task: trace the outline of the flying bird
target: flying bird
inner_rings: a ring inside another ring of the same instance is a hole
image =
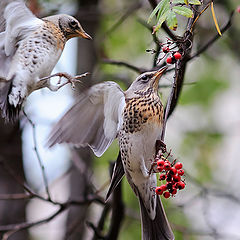
[[[55,15],[39,19],[27,8],[24,2],[20,0],[16,1],[1,0],[0,5],[0,93],[0,103],[1,115],[7,121],[15,121],[18,117],[23,104],[29,94],[38,89],[47,87],[54,92],[64,85],[57,86],[50,83],[50,78],[48,78],[59,59],[64,48],[66,41],[74,37],[81,37],[87,39],[92,38],[85,32],[80,24],[74,17],[64,14]]]
[[[114,82],[106,82],[94,85],[85,92],[81,94],[77,102],[60,120],[53,128],[48,141],[50,147],[58,143],[69,143],[79,147],[82,146],[90,146],[96,156],[100,157],[110,145],[115,138],[118,138],[121,156],[121,162],[117,161],[114,172],[119,175],[115,185],[120,181],[124,172],[130,185],[137,197],[139,201],[141,213],[142,235],[142,240],[173,240],[174,236],[169,224],[159,196],[155,195],[154,188],[157,184],[156,175],[150,171],[156,151],[155,146],[157,140],[160,140],[163,123],[164,108],[158,95],[158,86],[159,80],[166,69],[166,66],[157,71],[149,72],[145,72],[136,78],[126,92],[122,91],[118,84]]]

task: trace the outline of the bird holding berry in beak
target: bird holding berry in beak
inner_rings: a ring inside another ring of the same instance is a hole
[[[118,172],[118,166],[123,169],[129,183],[139,201],[141,213],[142,235],[142,240],[173,240],[174,236],[167,219],[159,196],[155,193],[154,189],[157,185],[156,175],[151,172],[152,164],[156,151],[155,147],[156,141],[160,139],[162,129],[164,109],[162,104],[158,95],[158,83],[166,68],[166,66],[157,71],[149,72],[145,72],[136,78],[127,91],[123,92],[117,83],[111,82],[106,82],[94,85],[89,89],[81,94],[78,101],[60,120],[53,128],[48,142],[50,147],[58,143],[70,143],[76,146],[90,146],[97,157],[101,156],[116,137],[118,139],[122,162],[115,167],[115,172]]]
[[[0,103],[1,115],[8,121],[15,121],[18,117],[20,111],[24,102],[29,94],[36,90],[47,86],[50,90],[55,91],[66,84],[66,83],[57,86],[50,83],[50,75],[61,55],[66,42],[73,37],[81,37],[87,39],[92,39],[83,29],[79,22],[74,17],[64,14],[62,14],[46,17],[42,19],[37,18],[26,6],[24,2],[20,0],[13,1],[5,0],[1,0],[0,5],[1,12],[0,21]],[[78,80],[66,74],[55,75],[61,77],[66,77],[68,81],[72,83]]]

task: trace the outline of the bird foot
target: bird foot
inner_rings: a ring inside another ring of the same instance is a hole
[[[81,82],[80,78],[85,77],[91,73],[87,72],[80,75],[74,76],[73,76],[69,74],[64,72],[60,72],[40,79],[39,80],[37,84],[37,89],[44,87],[48,87],[51,91],[56,91],[63,87],[64,86],[70,83],[73,89],[75,88],[75,83],[77,82]],[[56,86],[50,83],[50,79],[53,77],[59,77],[59,79]],[[62,78],[68,79],[67,80],[67,81],[63,83],[60,82],[62,82]]]
[[[71,84],[72,89],[75,89],[75,83],[77,82],[81,82],[81,78],[85,77],[91,73],[87,72],[85,73],[84,73],[80,75],[74,76],[74,77],[70,75],[67,73],[57,73],[56,77],[57,76],[59,76],[58,87],[57,85],[58,89],[59,89],[69,83]],[[63,77],[68,80],[67,81],[67,82],[61,84],[62,77]],[[59,85],[60,84],[62,85]]]
[[[157,140],[156,143],[155,147],[156,149],[156,154],[157,156],[160,150],[164,153],[167,151],[166,148],[166,144],[161,140]]]

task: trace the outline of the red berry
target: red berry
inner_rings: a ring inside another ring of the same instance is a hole
[[[159,172],[162,172],[164,168],[162,166],[158,166],[157,169]]]
[[[168,57],[166,60],[166,61],[168,64],[172,64],[172,57]]]
[[[181,177],[177,175],[174,175],[173,177],[173,181],[176,182],[177,182],[181,181]]]
[[[162,191],[166,191],[167,189],[167,185],[165,184],[166,185],[162,185],[159,187]]]
[[[173,183],[172,182],[168,182],[166,185],[167,189],[171,190],[173,186]]]
[[[160,188],[162,187],[156,187],[155,192],[157,195],[162,195],[163,193],[162,189]]]
[[[162,49],[164,53],[168,53],[170,49],[168,48],[170,47],[165,47],[167,46],[163,47]]]
[[[173,184],[173,190],[174,188],[178,189],[178,182],[177,182]]]
[[[165,198],[169,198],[170,197],[170,193],[168,192],[164,192],[163,195]]]
[[[178,175],[180,176],[184,175],[184,171],[185,170],[181,169],[177,171]]]
[[[168,175],[166,181],[168,182],[172,182],[172,176],[170,175]]]
[[[164,160],[158,160],[157,162],[157,166],[164,166],[165,162]]]
[[[176,163],[174,167],[177,169],[181,169],[183,167],[182,163],[178,162],[179,163]]]
[[[166,176],[163,172],[161,175],[160,173],[159,179],[161,180],[165,180],[166,178]]]
[[[175,54],[173,55],[176,60],[181,59],[182,55],[178,52],[175,52],[177,53],[173,53]]]
[[[237,7],[237,12],[240,13],[240,6]]]
[[[171,167],[172,166],[168,163],[166,163],[165,162],[164,167],[165,170],[169,170]]]
[[[177,173],[177,170],[176,169],[171,167],[169,171],[169,174],[174,175],[178,174]]]
[[[185,183],[183,181],[179,181],[181,182],[178,182],[178,189],[180,190],[185,188]]]
[[[174,196],[177,192],[177,189],[175,188],[173,188],[171,192]]]

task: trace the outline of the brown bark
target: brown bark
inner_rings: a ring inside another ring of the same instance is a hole
[[[0,121],[0,154],[1,160],[5,163],[0,165],[0,194],[5,194],[24,193],[23,188],[17,184],[16,180],[8,173],[4,167],[4,164],[14,171],[14,175],[24,181],[24,176],[22,160],[21,131],[18,124],[11,125],[9,124],[5,124],[1,118]],[[8,224],[24,222],[25,221],[25,209],[27,202],[22,200],[0,200],[0,225],[4,225]],[[20,231],[8,239],[13,240],[28,240],[28,235],[27,231]],[[1,233],[0,237],[2,237]]]

